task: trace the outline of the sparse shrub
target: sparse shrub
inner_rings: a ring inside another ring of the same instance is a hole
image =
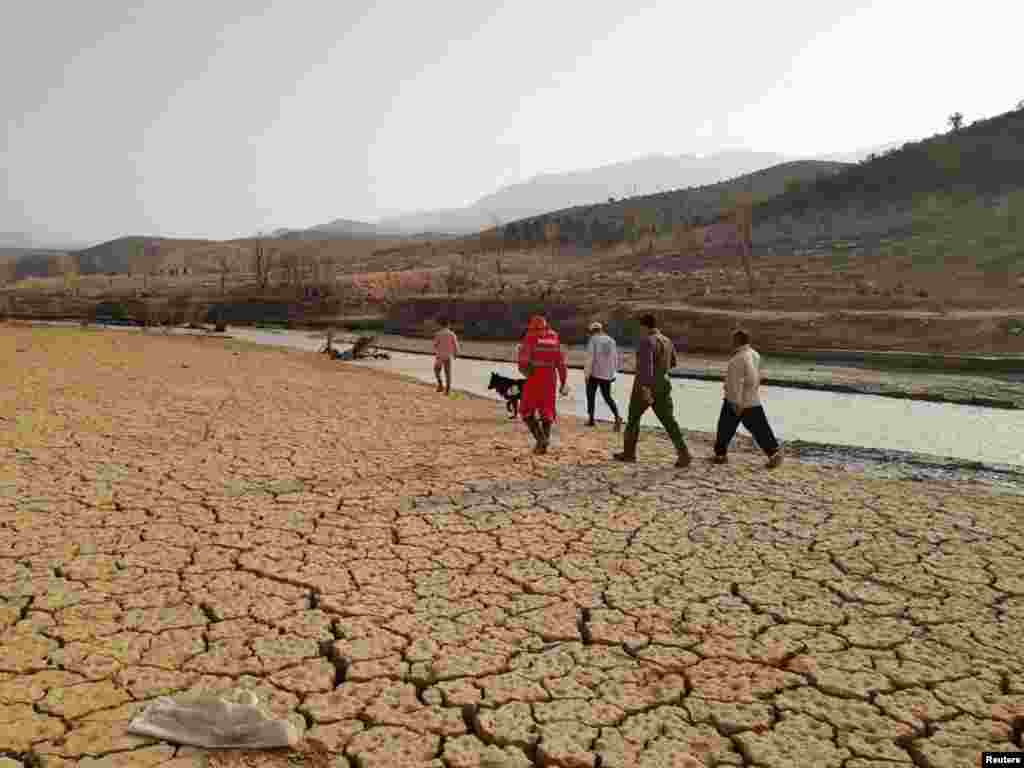
[[[474,282],[468,268],[463,265],[457,266],[451,264],[445,276],[445,281],[446,289],[449,295],[458,295],[467,292]]]
[[[101,317],[105,317],[117,321],[126,319],[128,314],[124,305],[119,302],[101,302],[94,307],[94,318]]]

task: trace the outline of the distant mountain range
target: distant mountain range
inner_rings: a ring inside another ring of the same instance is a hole
[[[273,236],[292,239],[390,237],[444,233],[454,235],[470,234],[494,226],[576,206],[606,202],[611,198],[633,197],[714,184],[788,162],[804,159],[773,153],[744,150],[728,150],[701,157],[690,155],[652,155],[596,168],[555,174],[542,174],[525,181],[503,187],[466,207],[425,211],[383,218],[374,223],[340,219],[303,230],[278,229]],[[895,143],[857,151],[819,156],[811,159],[823,161],[852,163],[899,146]]]
[[[38,240],[28,233],[16,232],[0,232],[0,249],[11,251],[16,249],[29,250],[66,251],[84,247],[85,243],[75,243],[68,241],[46,240]]]
[[[466,207],[426,211],[384,218],[374,223],[341,218],[306,229],[281,229],[257,236],[290,240],[447,238],[475,233],[484,229],[571,208],[617,201],[610,209],[619,209],[626,199],[690,190],[684,197],[697,209],[712,204],[702,198],[719,193],[716,184],[754,174],[749,182],[766,194],[779,194],[783,176],[788,174],[805,179],[823,171],[838,172],[837,163],[853,163],[900,145],[892,144],[853,152],[819,156],[810,165],[780,154],[742,150],[723,151],[705,157],[652,155],[596,168],[562,173],[538,175],[526,181],[505,186]],[[25,233],[0,233],[0,262],[17,262],[17,277],[47,273],[48,258],[60,252],[74,252],[84,273],[125,271],[140,242],[154,238],[121,237],[92,247],[44,244]]]
[[[327,223],[304,229],[277,229],[270,233],[270,237],[282,239],[358,239],[377,238],[393,236],[398,237],[403,235],[397,231],[391,232],[377,224],[346,219],[337,219]]]
[[[24,233],[18,233],[0,232],[0,248],[33,248],[34,244],[31,235]]]

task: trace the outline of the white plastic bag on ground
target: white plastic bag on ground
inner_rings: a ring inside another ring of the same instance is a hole
[[[237,696],[238,702],[212,696],[176,701],[169,697],[160,697],[131,721],[127,731],[135,735],[152,737],[173,743],[213,749],[237,748],[248,749],[261,749],[297,746],[301,737],[292,722],[272,718],[258,706],[258,699],[251,691],[242,691]]]

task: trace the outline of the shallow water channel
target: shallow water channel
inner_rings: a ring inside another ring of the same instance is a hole
[[[1024,490],[1024,410],[1003,410],[976,406],[906,400],[867,395],[765,386],[760,391],[771,426],[788,451],[806,458],[872,474],[923,479],[973,479]],[[722,383],[687,379],[673,379],[673,393],[676,417],[683,429],[713,433],[722,400]],[[462,359],[455,362],[453,388],[496,400],[496,417],[505,414],[497,396],[486,388],[492,371],[509,376],[520,376],[511,363]],[[241,340],[316,352],[323,346],[323,340],[306,331],[277,331],[232,327],[228,335]],[[356,365],[401,373],[427,383],[434,382],[433,356],[389,351],[390,360],[367,360],[337,365]],[[585,385],[582,370],[569,370],[570,396],[559,400],[560,411],[586,417]],[[621,411],[625,414],[633,375],[620,373],[612,391]],[[596,412],[598,420],[609,421],[612,416],[598,393]],[[660,426],[650,410],[641,421],[644,426]]]
[[[998,469],[999,465],[1013,465],[1024,473],[1024,411],[1008,411],[974,406],[895,399],[875,396],[766,386],[760,392],[770,421],[779,439],[807,453],[824,453],[847,447],[872,449],[876,454],[886,452],[924,454],[933,460],[949,464],[980,463]],[[687,379],[673,379],[673,392],[676,417],[684,429],[714,432],[722,398],[722,383]],[[462,359],[455,362],[454,388],[498,400],[497,394],[486,389],[491,371],[510,376],[520,376],[511,363]],[[364,360],[355,364],[406,374],[425,382],[434,382],[432,356],[389,351],[390,360]],[[230,332],[236,338],[313,350],[319,349],[324,342],[303,332],[271,332],[233,327]],[[582,370],[569,370],[570,396],[559,401],[560,410],[586,417],[585,385]],[[624,414],[634,376],[620,373],[612,392]],[[610,420],[612,415],[598,393],[596,415],[599,420]],[[853,465],[863,463],[867,454],[861,451],[850,451]],[[659,426],[656,417],[649,411],[641,423],[650,426]]]

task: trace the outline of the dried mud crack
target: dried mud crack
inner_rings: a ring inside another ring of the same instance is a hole
[[[875,479],[794,461],[768,474],[757,456],[740,452],[729,466],[673,470],[668,443],[645,434],[638,466],[608,463],[615,436],[564,423],[562,447],[540,460],[530,456],[524,431],[488,402],[448,399],[410,381],[274,350],[210,347],[192,339],[0,328],[0,361],[17,345],[26,349],[3,374],[0,418],[19,427],[0,436],[0,766],[322,766],[419,768],[732,766],[949,767],[975,764],[982,751],[1019,751],[1024,729],[1024,590],[1020,500],[962,484]],[[291,720],[306,738],[299,750],[213,753],[128,736],[127,724],[159,695],[251,689],[274,715]]]

